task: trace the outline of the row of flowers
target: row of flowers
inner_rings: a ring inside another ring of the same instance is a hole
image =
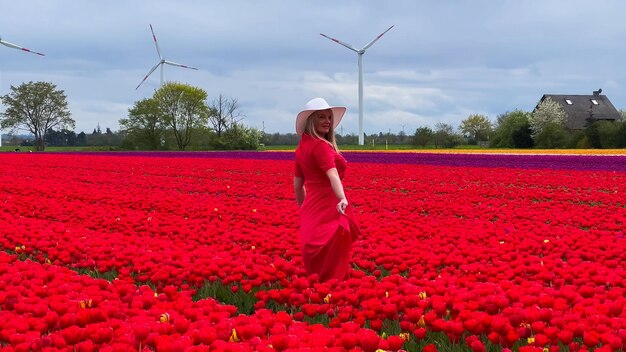
[[[80,275],[64,267],[17,260],[15,256],[0,252],[0,342],[7,344],[1,351],[127,351],[131,350],[184,351],[206,351],[210,350],[231,351],[280,351],[301,346],[339,348],[360,346],[364,351],[374,351],[381,345],[399,348],[403,342],[398,336],[383,340],[372,331],[353,324],[334,329],[297,322],[285,312],[276,313],[261,309],[250,315],[236,315],[236,307],[220,304],[212,299],[193,300],[188,290],[181,290],[168,285],[159,294],[147,285],[137,286],[133,280],[121,278],[111,281]],[[332,338],[350,333],[351,338]]]
[[[347,151],[343,153],[347,160],[351,162],[359,162],[393,164],[415,164],[445,166],[478,167],[495,167],[539,169],[590,170],[615,171],[626,172],[626,150],[587,150],[574,152],[570,150],[492,150],[488,149],[474,150],[446,150],[412,151],[356,151]],[[205,158],[240,158],[258,160],[293,160],[293,151],[281,151],[265,152],[243,151],[207,152],[143,152],[112,152],[108,155],[123,156]],[[98,152],[67,152],[62,154],[81,155],[102,155]]]
[[[141,291],[146,283],[158,294],[175,291],[188,300],[178,306],[189,306],[204,286],[216,284],[251,299],[254,308],[239,318],[229,305],[230,321],[265,314],[270,325],[287,316],[301,334],[313,334],[313,330],[334,338],[324,346],[370,348],[351,343],[355,334],[368,334],[379,348],[431,349],[432,335],[479,350],[490,344],[512,348],[549,348],[567,345],[575,349],[618,350],[626,340],[626,281],[623,226],[626,215],[623,193],[625,173],[590,171],[565,172],[560,170],[458,167],[371,163],[351,163],[347,183],[350,200],[360,216],[364,236],[355,243],[352,278],[343,282],[320,283],[303,273],[296,226],[297,210],[290,186],[294,169],[292,161],[219,158],[145,158],[39,154],[19,155],[0,155],[7,170],[0,177],[0,190],[5,195],[0,213],[0,240],[3,247],[17,257],[74,269],[109,274]],[[265,347],[275,334],[267,329],[257,335]],[[311,340],[298,337],[299,347],[310,346]],[[5,308],[18,316],[27,317],[28,313]]]

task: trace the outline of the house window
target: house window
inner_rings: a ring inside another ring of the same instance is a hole
[[[597,100],[593,99],[591,99],[592,104],[594,105],[598,105],[598,104]]]
[[[572,105],[572,101],[569,99],[565,99],[565,101],[568,105]]]

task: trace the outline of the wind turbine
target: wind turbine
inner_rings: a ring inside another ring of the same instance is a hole
[[[320,35],[333,41],[357,53],[358,55],[358,65],[359,75],[358,79],[359,111],[359,136],[358,141],[359,145],[364,145],[363,117],[363,84],[362,61],[362,57],[366,50],[370,47],[377,41],[386,33],[394,27],[393,25],[387,29],[366,45],[361,49],[356,49],[351,45],[334,38],[328,36],[324,34],[320,33]]]
[[[161,70],[160,85],[163,86],[163,67],[165,64],[195,70],[199,70],[196,68],[166,60],[162,57],[156,37],[154,33],[152,25],[150,23],[150,27],[152,35],[157,52],[160,61],[154,66],[152,68],[136,88],[137,90],[145,80],[161,65]]]
[[[2,39],[0,36],[0,44],[1,44],[10,48],[16,49],[31,53],[42,56],[46,56],[42,53],[36,52],[31,50],[17,45],[3,40]],[[0,135],[0,148],[2,145],[1,132]]]
[[[18,46],[18,45],[8,42],[5,41],[0,38],[0,44],[1,44],[10,48],[12,48],[35,54],[42,56],[46,56],[42,53],[36,52],[26,48]]]

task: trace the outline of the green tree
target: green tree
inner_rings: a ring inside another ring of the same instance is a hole
[[[426,126],[422,126],[417,128],[413,137],[412,141],[413,145],[424,147],[430,142],[433,137],[434,133],[432,129]]]
[[[77,135],[76,140],[76,145],[79,146],[86,146],[87,144],[87,136],[85,132],[81,132]]]
[[[128,131],[129,137],[139,145],[150,150],[155,150],[159,149],[166,130],[166,125],[159,108],[157,101],[153,98],[148,98],[135,102],[133,107],[129,109],[128,118],[119,120],[120,126]]]
[[[191,140],[193,129],[205,126],[207,122],[209,114],[209,109],[205,101],[207,98],[207,94],[203,89],[184,84],[172,82],[168,82],[155,92],[153,99],[157,102],[158,108],[165,124],[170,127],[175,137],[178,149],[183,151],[188,146]]]
[[[63,90],[57,90],[56,85],[46,82],[32,82],[24,83],[17,87],[11,86],[11,92],[1,97],[2,102],[7,108],[5,112],[1,115],[0,126],[3,128],[9,128],[15,130],[20,129],[27,130],[35,136],[36,151],[41,151],[45,150],[45,145],[46,135],[49,130],[56,128],[69,128],[73,130],[75,126],[75,122],[71,117],[67,101],[66,96]]]
[[[600,146],[598,147],[607,149],[614,148],[622,148],[626,146],[626,123],[622,120],[616,121],[596,121],[599,138]]]
[[[125,131],[121,131],[114,133],[110,128],[106,128],[106,132],[102,133],[99,127],[100,133],[98,133],[87,135],[86,144],[90,146],[107,147],[111,148],[122,145],[122,143],[126,137]]]
[[[586,119],[585,129],[583,131],[586,138],[586,143],[588,143],[590,147],[595,148],[601,148],[600,134],[599,127],[600,121],[590,118]]]
[[[539,105],[531,115],[529,119],[529,122],[535,144],[539,145],[541,143],[537,143],[537,137],[542,134],[542,141],[550,137],[544,132],[549,131],[557,133],[559,135],[565,135],[565,126],[566,114],[559,104],[555,102],[551,99],[547,98],[539,104]],[[554,135],[556,139],[558,136]],[[551,145],[555,143],[550,142]]]
[[[515,110],[498,116],[496,122],[490,141],[490,146],[498,148],[529,148],[533,146],[533,142],[529,122],[530,113],[519,110]]]
[[[615,121],[618,126],[617,135],[618,141],[617,148],[626,148],[626,119],[623,119],[619,121]]]
[[[226,149],[233,150],[254,150],[258,148],[263,135],[261,131],[255,128],[248,127],[240,123],[233,123],[230,127],[222,136]]]
[[[440,122],[435,125],[435,130],[433,136],[433,140],[436,147],[441,146],[445,148],[452,148],[460,143],[461,137],[455,133],[452,125]]]
[[[467,136],[475,143],[488,140],[488,138],[492,130],[492,126],[490,121],[487,116],[476,114],[472,114],[466,119],[461,122],[459,129],[461,132]]]
[[[568,137],[566,132],[562,125],[557,122],[546,122],[542,127],[541,132],[535,135],[534,139],[534,143],[536,147],[543,148],[562,148],[566,146],[568,141]]]
[[[295,133],[291,133],[286,135],[275,134],[270,136],[271,135],[265,135],[267,140],[266,144],[271,145],[292,145],[298,143],[298,137]],[[358,144],[358,136],[352,133],[348,134],[343,135],[339,134],[336,135],[337,143],[341,145],[354,145]]]
[[[64,129],[57,131],[51,129],[47,131],[45,141],[48,146],[76,146],[76,132]]]
[[[535,145],[531,135],[531,130],[528,124],[516,130],[514,130],[511,136],[513,141],[513,146],[516,148],[531,148]]]

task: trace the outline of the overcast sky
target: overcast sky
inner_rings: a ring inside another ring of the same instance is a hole
[[[31,81],[49,81],[66,93],[77,131],[91,132],[97,125],[119,131],[119,124],[135,101],[152,96],[160,84],[160,74],[157,69],[139,89],[134,89],[159,59],[148,26],[152,24],[164,59],[199,68],[195,71],[166,65],[164,73],[165,80],[186,83],[206,90],[209,103],[220,94],[238,100],[247,125],[271,132],[293,132],[294,118],[308,100],[318,96],[326,98],[330,104],[349,107],[341,126],[343,133],[358,133],[358,54],[319,35],[324,33],[359,49],[392,25],[396,26],[365,52],[363,59],[365,134],[391,131],[412,134],[417,127],[446,123],[456,127],[471,114],[484,114],[494,121],[499,114],[518,109],[531,111],[543,94],[589,94],[600,87],[618,109],[626,109],[626,47],[625,2],[621,0],[582,0],[365,1],[258,1],[152,1],[142,0],[124,1],[0,0],[0,39],[46,54],[42,57],[0,46],[0,95],[9,94],[10,87]]]

